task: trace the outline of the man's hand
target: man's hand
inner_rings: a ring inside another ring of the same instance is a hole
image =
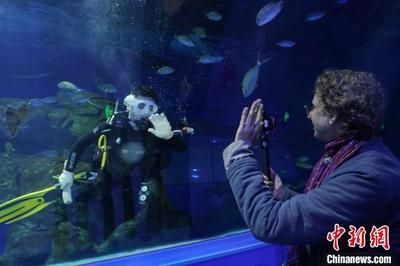
[[[73,184],[74,180],[74,175],[73,173],[66,170],[62,170],[64,171],[59,175],[58,179],[60,184],[60,187],[62,190],[71,188]]]
[[[74,181],[74,175],[73,173],[66,170],[63,170],[62,174],[60,175],[58,179],[60,184],[60,189],[63,189],[62,196],[64,204],[71,204],[73,200],[72,198],[71,189],[72,186]]]
[[[159,114],[155,113],[157,114],[152,114],[149,118],[149,120],[152,124],[154,128],[149,128],[148,131],[157,137],[165,140],[169,139],[173,137],[173,134],[171,126],[168,120],[164,114],[164,113]]]
[[[263,125],[263,105],[261,99],[256,99],[252,104],[250,108],[246,107],[243,109],[241,118],[239,126],[236,133],[235,140],[242,140],[248,142],[252,145],[255,145],[259,140],[260,135]]]

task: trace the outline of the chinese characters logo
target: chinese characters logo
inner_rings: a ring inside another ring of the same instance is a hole
[[[373,226],[370,232],[369,236],[370,248],[376,248],[380,246],[386,250],[390,250],[389,237],[389,226],[385,225],[379,227]],[[350,224],[350,230],[347,234],[351,237],[348,240],[348,247],[354,247],[358,246],[360,248],[364,248],[366,244],[366,233],[367,235],[366,229],[362,226],[358,228]],[[345,234],[346,230],[345,228],[340,226],[339,224],[335,224],[333,232],[328,232],[327,239],[329,242],[333,242],[333,247],[335,251],[340,251],[339,243],[339,239]]]

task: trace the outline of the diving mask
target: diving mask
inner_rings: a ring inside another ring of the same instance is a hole
[[[132,121],[146,119],[151,115],[157,112],[158,111],[158,107],[154,100],[152,98],[144,96],[136,96],[132,94],[129,95],[124,98],[124,104],[127,108],[128,114],[128,118]]]

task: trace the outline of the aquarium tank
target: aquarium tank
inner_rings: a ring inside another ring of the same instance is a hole
[[[303,105],[311,103],[316,77],[326,69],[348,69],[372,72],[386,89],[387,109],[385,122],[382,126],[384,141],[396,155],[400,156],[400,144],[396,139],[399,134],[400,66],[400,2],[395,0],[258,0],[254,1],[238,0],[74,0],[70,1],[30,0],[1,0],[0,8],[0,265],[46,265],[165,246],[207,239],[247,229],[237,207],[227,180],[222,157],[223,149],[233,141],[243,108],[258,98],[262,99],[266,110],[274,119],[276,128],[268,132],[270,163],[286,184],[297,191],[301,191],[323,149],[323,143],[314,139],[311,122],[307,118]],[[262,163],[263,151],[256,146],[257,155]]]

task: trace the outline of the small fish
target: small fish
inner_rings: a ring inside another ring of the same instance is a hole
[[[269,3],[259,10],[256,17],[256,23],[258,26],[262,26],[270,22],[281,12],[282,8],[283,1],[278,1],[280,2],[270,3]]]
[[[117,90],[113,84],[112,84],[105,83],[100,85],[99,84],[98,89],[101,91],[105,93],[112,94],[117,92]]]
[[[271,56],[266,59],[262,61],[260,61],[259,56],[258,54],[257,62],[256,65],[249,69],[246,73],[242,81],[242,92],[244,97],[247,97],[251,95],[254,91],[257,86],[258,76],[259,76],[259,72],[261,65],[262,65],[271,59]]]
[[[52,97],[47,97],[40,99],[41,98],[36,98],[32,99],[29,101],[29,105],[32,107],[39,107],[48,104],[54,104],[58,103],[58,98],[56,97],[50,96]]]
[[[162,75],[168,75],[174,72],[175,71],[172,67],[168,66],[164,66],[160,67],[157,71],[157,74]]]
[[[21,75],[15,75],[7,76],[4,78],[15,79],[20,79],[24,80],[29,79],[37,79],[46,78],[53,75],[52,73],[39,73],[39,74]]]
[[[297,162],[304,163],[302,162],[307,162],[311,159],[305,156],[302,156],[298,158],[297,161]]]
[[[48,158],[56,158],[58,156],[58,152],[54,150],[46,150],[41,152],[38,154]]]
[[[311,163],[305,162],[296,162],[296,166],[297,166],[304,169],[313,169],[313,165]]]
[[[223,56],[217,56],[207,55],[203,55],[198,59],[198,63],[205,64],[212,64],[221,62],[224,58]]]
[[[192,86],[188,81],[186,74],[181,82],[180,87],[180,95],[182,99],[186,99],[188,97],[192,90]]]
[[[58,103],[58,98],[56,97],[46,97],[40,100],[45,104],[53,104]]]
[[[62,81],[58,83],[57,86],[60,89],[66,90],[70,91],[75,92],[81,91],[81,89],[79,89],[76,85],[71,82],[67,81]]]
[[[284,122],[287,122],[290,117],[289,113],[287,112],[285,112],[284,117]]]
[[[179,36],[175,36],[175,39],[181,44],[188,47],[194,47],[195,45],[194,43],[188,36],[184,35],[177,35]]]
[[[282,40],[277,43],[276,44],[281,47],[286,48],[290,48],[294,46],[295,46],[296,43],[292,41],[288,40]]]
[[[348,3],[348,0],[337,0],[336,3],[339,4],[343,5]]]
[[[72,101],[75,104],[80,105],[87,104],[88,102],[87,98],[82,96],[82,97],[73,98]]]
[[[308,14],[305,19],[307,21],[316,21],[324,17],[325,16],[325,12],[321,11],[316,11],[318,12],[313,12]]]
[[[35,107],[39,107],[45,105],[42,100],[38,98],[33,98],[35,99],[31,99],[28,104],[30,105],[28,106]]]
[[[208,19],[214,21],[218,21],[222,20],[223,16],[217,11],[211,11],[205,14]]]
[[[192,29],[192,33],[193,32],[200,38],[206,38],[207,36],[207,35],[204,28],[202,27],[196,27]]]
[[[182,5],[183,3],[184,5],[185,0],[167,0],[162,2],[164,2],[164,11],[166,15],[170,17],[176,14],[181,9]]]
[[[219,88],[222,90],[224,90],[227,86],[232,85],[235,83],[236,79],[236,74],[237,72],[235,63],[233,62],[231,54],[228,51],[227,55],[224,60],[222,74],[221,72],[220,79],[220,83]]]

